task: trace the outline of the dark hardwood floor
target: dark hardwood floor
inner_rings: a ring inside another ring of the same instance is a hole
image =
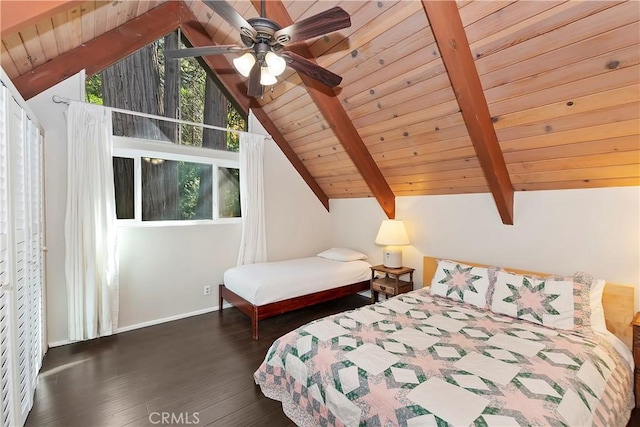
[[[280,403],[264,397],[253,381],[253,374],[259,366],[272,342],[283,334],[314,319],[368,304],[370,299],[356,295],[260,321],[260,341],[251,341],[250,319],[235,309],[225,309],[221,318],[217,312],[175,321],[94,340],[50,349],[46,354],[36,391],[33,408],[27,420],[26,426],[54,426],[58,427],[190,425],[205,426],[293,426],[292,422],[283,414]]]
[[[281,335],[313,319],[368,304],[370,299],[358,296],[345,298],[261,321],[259,342],[252,341],[249,319],[234,309],[225,309],[221,318],[217,312],[193,317],[86,342],[50,349],[45,358],[38,383],[33,408],[25,425],[62,427],[191,425],[200,426],[293,426],[292,422],[283,414],[280,403],[264,397],[253,381],[253,373],[259,366],[272,342]],[[636,409],[628,426],[640,426],[640,414]]]

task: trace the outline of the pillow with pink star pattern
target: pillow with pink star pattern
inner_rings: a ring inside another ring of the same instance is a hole
[[[568,330],[581,329],[590,327],[586,318],[588,317],[589,287],[590,283],[582,283],[574,277],[564,277],[560,276],[540,277],[516,274],[501,270],[497,275],[490,308],[494,313],[503,314],[553,328]]]
[[[436,270],[431,283],[430,291],[431,295],[439,296],[466,303],[482,309],[488,309],[490,300],[491,292],[498,267],[476,267],[447,260],[439,260]]]

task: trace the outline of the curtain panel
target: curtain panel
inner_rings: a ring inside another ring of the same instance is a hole
[[[240,133],[240,186],[242,221],[242,230],[240,247],[237,265],[258,263],[267,261],[264,199],[263,173],[264,139],[263,135],[244,133]]]
[[[68,145],[67,202],[65,224],[66,275],[69,327],[69,339],[73,341],[89,339],[113,334],[117,329],[119,302],[119,280],[116,235],[116,218],[111,136],[112,132],[111,114],[108,109],[80,102],[70,102],[67,119]]]

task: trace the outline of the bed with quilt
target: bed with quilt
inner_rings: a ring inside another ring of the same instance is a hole
[[[375,426],[626,426],[634,404],[632,380],[633,360],[627,345],[607,330],[602,302],[605,283],[580,272],[570,277],[521,274],[494,267],[478,266],[440,259],[426,283],[432,285],[376,304],[317,320],[285,335],[274,342],[254,377],[265,396],[282,402],[284,413],[298,425]],[[630,286],[631,305],[616,308],[616,312],[629,311],[627,325],[633,313],[633,290]],[[612,324],[622,319],[617,315]],[[627,341],[627,331],[621,337]]]
[[[224,299],[250,317],[252,326],[252,339],[258,340],[258,321],[263,319],[312,305],[368,290],[371,276],[371,265],[364,260],[368,257],[360,252],[346,248],[332,248],[320,253],[316,256],[282,261],[243,265],[224,271],[223,284],[219,284],[219,313],[221,314]]]

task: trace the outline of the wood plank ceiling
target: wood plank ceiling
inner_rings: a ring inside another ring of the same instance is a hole
[[[453,27],[437,2],[396,1],[269,0],[266,14],[283,26],[338,5],[352,15],[350,28],[297,45],[296,52],[315,57],[318,64],[344,77],[340,87],[332,91],[289,69],[262,99],[247,99],[243,83],[230,66],[231,55],[206,58],[207,62],[244,110],[252,108],[325,207],[332,198],[376,197],[386,215],[395,216],[395,196],[492,192],[503,223],[512,223],[512,191],[564,189],[640,185],[640,3],[636,1],[456,1],[461,30],[447,33]],[[26,99],[85,67],[91,75],[178,26],[193,45],[240,43],[238,32],[198,0],[176,2],[150,1],[56,1],[31,13],[26,2],[1,2],[1,66]],[[229,1],[246,18],[258,16],[258,3],[245,0]],[[456,47],[463,41],[469,49]]]

